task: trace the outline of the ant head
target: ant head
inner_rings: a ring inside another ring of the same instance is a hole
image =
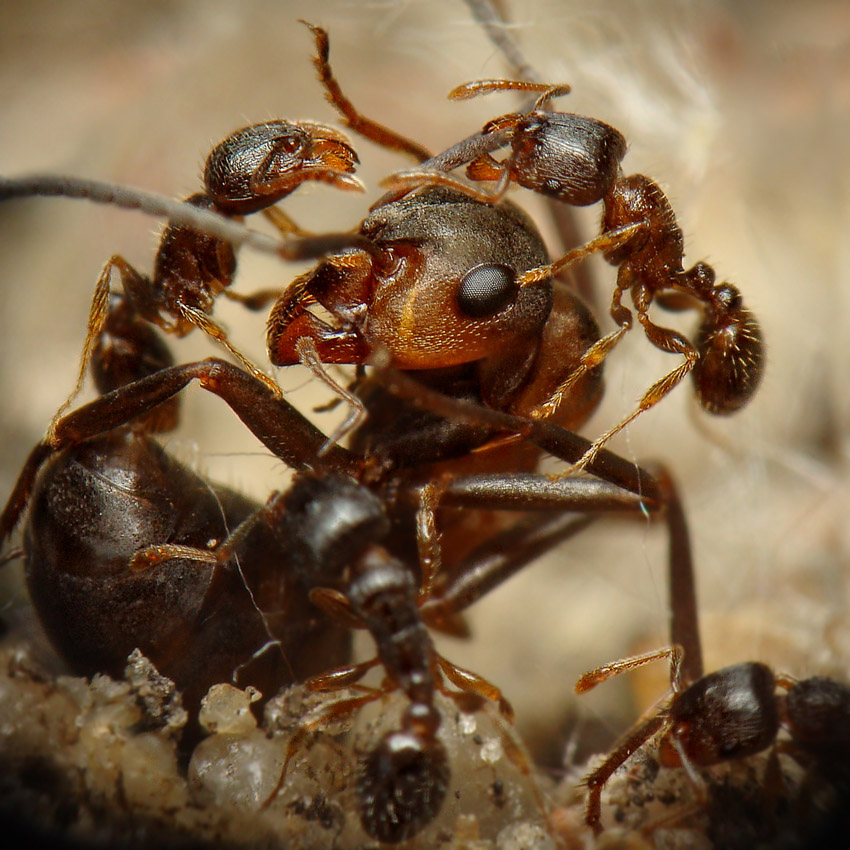
[[[374,295],[364,329],[373,346],[384,345],[397,368],[444,368],[504,354],[515,341],[537,338],[548,317],[553,300],[551,278],[523,286],[517,283],[522,272],[548,264],[547,251],[533,223],[510,204],[496,205],[481,203],[456,190],[434,187],[416,191],[376,208],[363,224],[362,233],[397,259],[388,272],[375,269]]]
[[[383,502],[370,490],[360,485],[348,476],[338,473],[331,473],[323,476],[311,474],[296,477],[283,502],[283,516],[277,532],[291,554],[293,567],[311,584],[335,586],[339,582],[346,567],[355,560],[357,554],[385,536],[390,529]]]
[[[776,685],[772,671],[764,664],[752,662],[727,667],[700,679],[676,696],[670,708],[672,727],[671,735],[662,741],[659,758],[663,766],[681,766],[680,750],[696,764],[705,766],[736,758],[742,758],[762,751],[775,740],[779,727],[779,715],[774,692]],[[670,737],[677,739],[679,746],[678,751]]]
[[[365,831],[379,842],[398,843],[416,835],[436,817],[442,806],[447,792],[450,776],[448,757],[444,747],[435,736],[412,731],[400,731],[387,734],[362,760],[358,770],[357,783],[357,797],[361,822]]]
[[[336,188],[362,190],[361,182],[350,176],[359,161],[356,153],[342,134],[330,127],[312,122],[293,123],[279,120],[249,126],[236,131],[214,148],[206,161],[204,179],[207,192],[219,209],[229,214],[240,215],[253,213],[275,204],[307,180],[317,180],[333,184]]]
[[[532,112],[525,120],[522,127],[512,135],[511,174],[521,186],[574,206],[583,206],[597,203],[607,195],[619,173],[620,163],[626,152],[626,139],[613,127],[592,118],[570,113]]]

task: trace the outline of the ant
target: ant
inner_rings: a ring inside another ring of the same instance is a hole
[[[173,431],[179,419],[178,398],[173,397],[113,425],[80,410],[57,420],[52,441],[43,441],[31,452],[0,520],[0,540],[6,539],[26,508],[23,542],[26,581],[32,601],[52,643],[75,673],[121,675],[128,655],[137,647],[179,688],[193,724],[201,699],[212,685],[224,681],[256,686],[268,698],[281,687],[343,662],[350,653],[350,636],[311,608],[305,587],[289,568],[285,542],[277,540],[268,526],[255,522],[215,561],[200,565],[195,557],[181,557],[226,539],[260,507],[240,494],[205,481],[164,451],[152,435]],[[172,366],[172,355],[154,326],[140,318],[124,295],[112,294],[106,319],[93,347],[90,368],[102,399]],[[141,548],[168,540],[174,554],[167,562],[150,569],[135,556]]]
[[[276,120],[242,127],[215,146],[207,158],[204,169],[204,191],[190,196],[184,203],[235,220],[262,210],[282,234],[306,235],[287,215],[274,206],[307,181],[325,182],[339,189],[363,191],[362,183],[351,175],[359,159],[345,137],[334,128],[313,122]],[[230,290],[237,264],[232,242],[182,223],[170,222],[162,232],[151,278],[137,271],[119,255],[113,255],[104,266],[95,287],[79,376],[71,397],[59,408],[57,419],[81,389],[87,363],[106,317],[110,281],[114,270],[119,271],[125,296],[138,315],[165,331],[183,337],[197,326],[220,343],[249,371],[277,392],[277,385],[231,344],[225,331],[210,318],[215,298],[221,294],[251,309],[260,309],[277,296],[277,291],[241,295]]]
[[[413,257],[404,279],[414,289],[423,282],[414,275],[418,261],[426,284],[441,264],[460,268],[458,301],[470,313],[500,311],[499,303],[514,289],[512,280],[536,269],[536,276],[517,285],[519,309],[499,317],[517,344],[514,352],[494,352],[491,361],[463,361],[440,368],[424,368],[423,373],[440,392],[422,386],[405,395],[403,374],[388,379],[408,402],[412,400],[450,424],[456,421],[467,444],[462,447],[444,429],[389,435],[381,452],[349,452],[319,433],[259,378],[216,360],[165,368],[115,389],[59,421],[49,444],[36,451],[25,468],[0,528],[7,535],[26,503],[28,480],[34,479],[44,455],[121,426],[144,410],[151,410],[194,380],[226,401],[249,428],[277,456],[296,469],[332,469],[379,493],[390,512],[428,501],[421,480],[431,478],[429,462],[467,455],[472,445],[503,437],[574,462],[585,455],[592,444],[550,421],[538,421],[526,415],[524,393],[534,399],[555,380],[557,338],[574,339],[563,327],[580,329],[573,360],[587,347],[581,336],[599,337],[589,313],[571,293],[555,293],[550,278],[554,274],[538,235],[524,215],[508,205],[496,207],[470,199],[467,193],[432,187],[380,205],[346,246],[351,252],[334,254],[324,273],[353,286],[363,259],[373,259],[369,269],[379,275]],[[587,466],[602,479],[551,482],[539,475],[493,474],[481,473],[487,466],[472,457],[473,475],[455,474],[437,484],[441,505],[492,509],[580,511],[590,517],[614,510],[637,516],[645,510],[673,513],[660,487],[644,470],[603,450]],[[511,541],[502,558],[486,562],[463,561],[422,604],[420,616],[431,627],[453,628],[453,615],[556,541],[575,532],[574,517],[562,516],[520,524],[489,542]],[[283,494],[255,513],[216,552],[168,543],[149,545],[133,558],[135,566],[153,566],[177,558],[220,564],[257,524],[273,526],[274,507],[286,502]],[[588,375],[572,404],[565,404],[563,422],[582,422],[594,405],[600,391],[599,374]],[[429,549],[427,532],[415,537],[391,527],[386,549],[414,576],[420,561],[409,556],[411,539]],[[459,239],[466,217],[484,232],[490,224],[510,237],[507,248],[471,234]],[[380,655],[398,636],[384,620],[373,629]],[[417,665],[430,669],[436,662],[429,650],[420,646]],[[405,315],[437,322],[439,317],[418,306]],[[359,612],[345,583],[341,592],[355,615]],[[403,344],[415,343],[415,336],[401,325]],[[396,681],[415,707],[421,699]],[[369,624],[365,609],[352,619]],[[552,301],[567,306],[553,310],[556,320],[550,316]],[[462,341],[464,346],[476,340],[473,332]],[[509,267],[519,255],[518,271]],[[550,322],[541,334],[540,321]]]
[[[354,682],[377,662],[385,667],[387,684],[361,701],[367,702],[399,687],[410,700],[399,730],[377,746],[362,764],[357,790],[366,831],[389,840],[420,830],[436,816],[447,767],[436,735],[440,725],[432,699],[444,676],[463,690],[499,700],[503,716],[511,712],[497,690],[437,657],[424,626],[452,630],[458,613],[539,554],[585,527],[568,510],[634,514],[661,509],[662,497],[653,495],[653,480],[641,469],[635,487],[650,495],[630,496],[617,484],[586,480],[549,482],[535,475],[524,481],[502,475],[458,476],[445,484],[446,507],[533,509],[538,506],[558,512],[495,536],[487,553],[476,553],[459,566],[463,581],[434,582],[432,573],[418,580],[410,562],[391,554],[396,545],[390,509],[394,502],[421,502],[421,486],[397,475],[367,486],[360,480],[371,462],[332,443],[257,378],[217,359],[173,367],[148,355],[114,367],[117,386],[101,383],[102,396],[59,420],[52,441],[39,444],[29,458],[0,520],[0,533],[5,539],[30,501],[25,542],[28,560],[35,558],[52,514],[39,510],[41,490],[50,490],[51,468],[117,438],[148,443],[156,422],[169,421],[161,406],[194,379],[224,399],[257,437],[288,465],[303,471],[301,484],[271,498],[222,541],[223,530],[184,539],[163,532],[163,543],[156,539],[159,527],[132,539],[117,567],[129,583],[135,573],[154,580],[160,590],[168,589],[174,565],[211,580],[238,556],[244,574],[263,556],[277,563],[266,569],[279,581],[282,573],[323,609],[335,611],[335,622],[368,627],[377,643],[378,660],[313,677],[314,688],[327,691]],[[479,417],[490,428],[526,434],[542,448],[578,457],[589,443],[551,423],[529,421],[436,394],[440,412],[473,422]],[[283,630],[304,620],[315,627],[316,610],[299,596],[284,614]],[[62,631],[54,630],[54,639],[65,654],[82,624],[70,622],[78,608],[67,605]],[[34,599],[55,593],[56,574],[29,572]],[[596,462],[611,469],[611,477],[636,475],[635,466],[604,451]],[[98,496],[104,518],[125,510],[122,493],[108,488]],[[136,601],[100,596],[86,601],[111,615]],[[414,768],[407,759],[386,754],[401,740],[417,739]],[[130,311],[131,339],[154,331]],[[164,481],[180,489],[182,505],[194,488],[177,475]],[[117,295],[107,327],[120,323],[126,301]],[[189,617],[179,649],[191,649],[196,623]],[[361,562],[355,551],[361,526],[366,528],[368,549]],[[329,708],[319,723],[354,709],[361,703],[347,703],[347,708]],[[107,528],[95,525],[90,542],[102,548]],[[55,503],[67,497],[68,484],[60,480],[53,489]],[[64,556],[53,552],[55,573],[69,568]],[[406,392],[404,374],[387,379],[397,391]],[[126,451],[120,447],[106,461],[127,464]],[[412,391],[426,407],[432,401],[426,387]],[[114,625],[104,642],[119,653]],[[216,516],[216,508],[187,507],[182,509]],[[171,621],[173,614],[158,608],[159,621]],[[217,624],[240,631],[240,621]],[[123,426],[129,422],[145,423],[137,431]],[[150,500],[157,510],[165,510],[158,496]],[[152,652],[153,660],[169,672],[161,657]],[[432,803],[423,809],[423,792]],[[203,659],[214,651],[208,642]],[[99,354],[92,362],[111,361]]]
[[[643,412],[654,406],[690,373],[702,407],[716,416],[734,413],[748,402],[759,386],[763,370],[763,344],[760,328],[751,311],[744,306],[740,290],[730,282],[716,283],[714,269],[704,261],[684,269],[684,240],[670,203],[658,185],[644,175],[624,175],[619,167],[626,150],[624,137],[611,126],[588,117],[546,110],[549,101],[570,92],[570,86],[506,80],[481,80],[459,86],[449,93],[451,99],[465,99],[492,92],[513,90],[541,93],[529,111],[504,115],[486,124],[480,137],[510,145],[510,154],[500,162],[468,145],[467,176],[474,181],[498,181],[495,194],[484,193],[424,165],[419,169],[398,173],[385,182],[395,191],[426,186],[452,187],[477,200],[492,204],[501,201],[512,182],[568,205],[581,206],[603,201],[602,234],[554,265],[554,271],[599,251],[619,271],[610,311],[618,329],[593,342],[581,355],[579,364],[531,414],[538,417],[551,416],[552,408],[576,383],[598,366],[632,326],[632,311],[621,303],[624,293],[630,293],[638,318],[649,340],[659,349],[683,356],[684,362],[651,386],[642,396],[637,409],[595,441],[589,455],[574,466],[573,471],[586,467],[596,451]],[[695,344],[676,331],[654,324],[648,313],[655,300],[669,310],[683,310],[697,305],[703,313]],[[455,156],[448,164],[453,168],[464,163]]]
[[[293,629],[294,651],[310,640],[309,662],[328,668],[331,655],[319,657],[316,645],[323,627],[316,623],[317,607],[333,614],[331,623],[368,628],[379,648],[376,660],[314,676],[307,686],[323,692],[354,683],[378,662],[386,669],[386,684],[365,696],[329,707],[290,743],[289,757],[308,731],[398,688],[410,699],[399,730],[384,738],[361,762],[357,790],[363,827],[379,840],[398,841],[430,824],[441,805],[449,769],[437,735],[441,719],[432,699],[438,690],[470,709],[486,697],[497,701],[505,718],[512,712],[499,691],[475,675],[449,664],[435,653],[426,627],[451,628],[455,615],[538,554],[584,527],[564,512],[512,532],[511,547],[504,535],[494,542],[502,561],[472,557],[464,567],[464,586],[441,585],[441,596],[432,595],[433,574],[418,579],[411,565],[391,555],[381,544],[393,545],[388,491],[363,486],[355,475],[366,463],[335,444],[319,456],[325,437],[252,375],[219,360],[173,367],[141,359],[133,382],[123,383],[58,421],[53,444],[41,443],[33,452],[0,519],[0,531],[5,539],[29,501],[25,539],[30,588],[60,651],[73,658],[75,640],[92,622],[74,619],[79,610],[62,591],[62,578],[70,563],[56,551],[46,569],[39,562],[41,541],[56,542],[48,526],[55,516],[41,508],[43,491],[51,494],[55,514],[68,495],[68,481],[53,478],[53,467],[66,468],[69,457],[100,451],[99,461],[127,466],[127,451],[120,446],[109,457],[99,446],[121,439],[143,442],[146,451],[162,454],[147,434],[171,415],[161,407],[192,379],[224,398],[256,435],[281,458],[303,472],[294,485],[245,518],[227,538],[168,534],[153,523],[140,536],[135,526],[128,545],[110,561],[129,593],[115,595],[112,585],[81,600],[96,610],[91,620],[98,624],[108,610],[111,630],[101,636],[110,652],[123,653],[124,608],[135,609],[147,628],[174,624],[175,611],[148,607],[133,595],[132,579],[138,574],[153,581],[160,595],[185,573],[211,581],[238,556],[241,569],[223,600],[240,588],[252,615],[258,613],[259,599],[244,596],[247,588],[278,588],[283,574],[289,588],[302,588],[282,613],[281,633]],[[192,652],[197,629],[208,620],[185,617],[177,643],[168,646],[186,666],[174,674],[172,655],[149,650],[153,660],[185,687],[193,686],[189,674],[227,678],[232,670],[205,669],[232,628],[243,641],[244,621],[216,612],[201,654],[206,666]],[[447,490],[447,502],[498,508],[505,481],[478,478],[454,480]],[[109,486],[97,494],[102,524],[93,527],[90,543],[96,554],[104,548],[100,538],[127,519],[126,495]],[[215,510],[192,501],[198,486],[166,471],[161,485],[178,487],[181,513],[215,515]],[[621,488],[597,482],[591,499],[608,490],[600,509],[638,513],[648,500],[624,497]],[[561,497],[549,506],[568,507],[587,482],[571,481],[560,484]],[[417,500],[415,487],[405,494],[402,480],[387,486],[399,499]],[[63,604],[61,630],[55,613],[42,600],[56,594]],[[442,684],[442,676],[477,699],[455,695]],[[148,499],[162,513],[161,499],[178,498],[166,490]],[[108,328],[120,321],[122,300],[118,295]],[[140,335],[152,333],[152,327],[132,316]],[[124,420],[144,423],[137,432],[121,426]],[[144,635],[136,632],[129,637],[134,647]],[[250,574],[262,570],[255,586],[251,586]],[[266,631],[259,651],[270,641]],[[209,605],[212,591],[202,596]]]
[[[301,475],[283,497],[286,528],[300,529],[294,555],[299,567],[318,582],[309,598],[339,624],[368,630],[376,643],[377,655],[373,659],[327,672],[307,680],[306,687],[315,692],[330,692],[355,685],[362,695],[331,703],[302,723],[290,740],[279,781],[265,805],[271,805],[283,786],[290,761],[310,732],[348,715],[394,691],[402,690],[408,701],[397,730],[385,734],[361,759],[356,776],[357,811],[366,834],[383,843],[397,843],[413,836],[434,820],[443,805],[450,779],[448,754],[437,736],[443,719],[434,701],[437,691],[454,700],[462,711],[475,710],[485,698],[496,702],[503,717],[512,722],[513,711],[498,689],[471,672],[456,667],[437,653],[421,613],[422,602],[428,595],[433,576],[423,575],[421,590],[410,567],[391,555],[381,544],[391,528],[386,508],[376,494],[343,475],[332,473],[322,477]],[[378,689],[357,684],[369,670],[380,664],[386,676]],[[521,766],[525,775],[531,771],[523,758]],[[461,690],[447,689],[444,678]]]
[[[704,675],[701,657],[691,658],[681,644],[686,640],[698,650],[699,640],[693,569],[690,559],[670,559],[672,645],[601,666],[583,675],[576,684],[576,693],[583,693],[614,676],[663,657],[670,660],[671,697],[621,737],[603,763],[583,781],[588,789],[585,821],[597,836],[602,832],[601,792],[612,775],[641,747],[654,738],[658,740],[658,760],[663,768],[681,767],[702,796],[706,785],[697,769],[752,756],[770,748],[773,762],[777,752],[785,752],[847,797],[850,792],[850,775],[847,767],[850,756],[850,686],[820,675],[802,680],[774,671],[761,662],[738,663]],[[683,607],[676,593],[684,593],[690,601]],[[778,738],[783,730],[790,736],[785,741]],[[776,694],[777,687],[786,693]]]

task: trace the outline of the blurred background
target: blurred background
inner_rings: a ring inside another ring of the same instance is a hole
[[[839,0],[738,2],[530,0],[504,4],[514,33],[542,79],[574,86],[559,108],[595,116],[616,126],[630,142],[624,169],[649,174],[668,192],[686,238],[688,264],[703,258],[739,287],[761,322],[768,347],[767,375],[754,402],[734,418],[719,420],[698,412],[689,386],[683,386],[621,434],[614,448],[629,459],[667,463],[680,481],[693,529],[707,667],[758,658],[797,675],[820,672],[845,678],[850,649],[848,492],[850,261],[850,176],[846,156],[850,127],[850,7]],[[50,172],[99,178],[179,197],[197,190],[205,156],[215,142],[246,123],[281,117],[337,122],[313,74],[311,37],[299,17],[329,29],[332,65],[346,93],[364,113],[440,151],[516,105],[509,94],[449,104],[447,90],[470,79],[511,74],[460,0],[245,0],[166,0],[115,5],[102,0],[50,5],[7,0],[0,7],[0,174]],[[474,607],[472,642],[440,644],[448,658],[497,682],[517,707],[518,722],[537,754],[554,766],[571,743],[581,755],[600,747],[666,688],[663,665],[649,678],[615,682],[576,702],[571,687],[581,671],[666,640],[667,605],[663,533],[644,524],[607,521],[599,524]],[[150,272],[160,224],[138,214],[61,199],[0,206],[0,498],[5,499],[27,454],[73,386],[93,286],[106,258],[118,252],[141,271]],[[213,478],[263,499],[288,477],[221,402],[194,388],[187,394],[183,429],[167,441],[170,450]],[[356,196],[309,184],[284,203],[303,228],[320,230],[355,228],[379,193],[378,181],[409,163],[356,138],[367,195]],[[634,330],[608,360],[606,401],[583,432],[591,438],[614,424],[673,362]],[[288,283],[302,269],[242,251],[237,286],[243,292]],[[264,364],[264,319],[222,303],[215,313],[254,361]],[[302,411],[328,399],[327,391],[295,368],[275,375]],[[7,567],[4,618],[13,622],[26,605],[25,590]],[[174,347],[181,361],[220,353],[195,333]],[[597,263],[599,313],[604,329],[615,272]],[[558,243],[541,202],[517,190],[512,198],[533,212],[556,251]],[[581,215],[587,237],[596,232],[598,209]]]

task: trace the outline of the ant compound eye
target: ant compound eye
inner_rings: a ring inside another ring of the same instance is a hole
[[[373,751],[366,755],[358,771],[357,786],[358,806],[363,827],[370,836],[383,843],[397,843],[412,837],[433,821],[441,809],[450,779],[447,753],[437,739],[424,740],[407,732],[395,732],[384,737]]]
[[[499,264],[481,264],[470,270],[461,281],[457,296],[458,306],[463,313],[472,318],[483,318],[493,315],[510,303],[519,291],[514,270],[507,266]]]
[[[299,150],[303,145],[303,140],[300,134],[289,134],[281,137],[279,144],[280,150],[285,153],[290,154]]]

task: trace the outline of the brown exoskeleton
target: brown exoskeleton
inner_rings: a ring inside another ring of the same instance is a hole
[[[288,217],[274,206],[307,181],[325,182],[343,190],[363,190],[359,181],[351,175],[359,160],[345,137],[333,128],[312,122],[295,123],[279,120],[242,127],[218,144],[207,157],[204,170],[204,191],[186,198],[186,204],[240,221],[244,216],[263,210],[282,233],[302,233]],[[217,340],[250,371],[274,389],[277,385],[230,343],[224,330],[210,318],[215,298],[222,293],[252,309],[260,309],[277,295],[266,291],[247,296],[229,290],[237,266],[232,243],[183,223],[171,223],[163,230],[151,277],[141,274],[119,255],[113,255],[104,267],[95,288],[79,379],[75,391],[56,416],[65,410],[82,385],[85,368],[106,317],[109,286],[113,271],[119,271],[125,297],[139,316],[166,331],[182,337],[197,326]]]
[[[610,312],[619,328],[596,341],[584,352],[577,368],[560,384],[549,404],[542,404],[533,415],[549,416],[552,404],[601,362],[632,325],[632,312],[620,302],[629,291],[641,325],[650,341],[660,349],[684,356],[684,362],[648,388],[636,410],[594,442],[593,452],[668,393],[691,372],[701,406],[712,414],[730,414],[747,403],[759,385],[763,369],[763,346],[760,329],[754,315],[743,305],[741,293],[732,283],[716,284],[714,269],[703,261],[684,269],[684,241],[671,206],[659,186],[644,175],[624,175],[619,165],[626,151],[624,137],[608,124],[583,116],[546,110],[549,100],[569,92],[569,87],[505,80],[483,80],[459,86],[449,94],[455,99],[508,90],[541,92],[531,110],[504,115],[486,124],[480,138],[502,139],[511,149],[501,162],[469,145],[467,175],[475,181],[498,181],[494,195],[470,189],[449,176],[423,168],[397,174],[387,182],[392,189],[428,185],[453,186],[484,202],[499,202],[512,182],[566,204],[580,206],[603,201],[602,234],[568,256],[571,262],[598,251],[619,270]],[[674,330],[658,326],[648,314],[655,300],[669,309],[699,308],[703,315],[695,344]],[[453,168],[463,162],[462,156],[449,162]],[[577,466],[587,466],[590,455]]]
[[[350,635],[310,607],[305,585],[288,565],[287,542],[276,537],[268,523],[257,522],[214,563],[200,563],[193,555],[199,549],[217,546],[260,507],[234,491],[209,483],[165,452],[152,435],[168,433],[177,426],[179,398],[172,397],[155,406],[123,408],[119,421],[111,423],[83,408],[57,420],[52,439],[35,447],[0,518],[0,540],[5,541],[25,509],[22,550],[29,594],[52,643],[75,673],[122,675],[129,654],[137,647],[179,688],[190,717],[190,738],[195,735],[199,701],[213,684],[224,682],[256,687],[268,698],[281,687],[346,661],[350,652]],[[123,295],[114,294],[92,352],[91,367],[98,390],[107,400],[135,382],[153,379],[174,360],[156,328],[139,317]],[[150,570],[133,560],[140,549],[168,541],[172,557]],[[290,425],[295,431],[300,420],[294,414]]]

